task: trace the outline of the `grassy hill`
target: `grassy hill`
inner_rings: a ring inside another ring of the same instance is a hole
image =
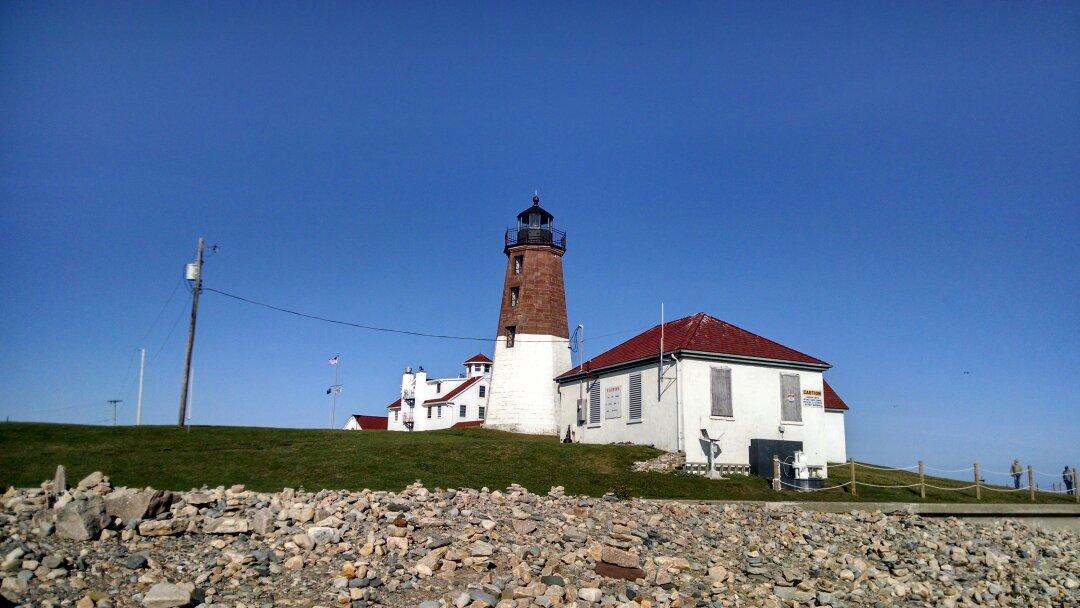
[[[365,432],[229,427],[196,427],[187,432],[173,427],[109,427],[0,422],[0,486],[35,486],[52,476],[58,463],[66,466],[70,482],[98,469],[111,476],[114,484],[176,490],[241,483],[254,490],[273,491],[286,487],[398,490],[418,479],[429,487],[505,487],[516,482],[537,493],[562,484],[568,493],[598,496],[618,486],[627,487],[635,497],[768,500],[853,500],[849,493],[838,490],[811,493],[773,492],[766,480],[741,476],[718,482],[687,474],[632,473],[631,463],[656,456],[659,451],[642,446],[561,444],[553,438],[511,434],[479,428],[419,433]],[[919,501],[917,489],[879,489],[860,486],[858,501]],[[858,470],[859,480],[880,485],[915,483],[917,476],[902,472]],[[929,490],[927,502],[975,502],[974,491],[948,492]],[[1006,494],[984,491],[984,502],[1027,502],[1027,493]],[[831,468],[829,484],[847,482],[847,467]],[[969,483],[930,477],[928,483],[953,488]],[[1068,502],[1071,498],[1041,493],[1039,502]]]

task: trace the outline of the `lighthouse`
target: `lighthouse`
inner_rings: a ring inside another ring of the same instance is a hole
[[[517,215],[517,224],[506,231],[504,238],[504,251],[507,261],[495,346],[491,389],[485,426],[515,432],[535,434],[558,434],[557,409],[558,400],[555,377],[571,368],[562,257],[566,250],[566,233],[555,229],[553,215],[541,207],[539,197],[534,195],[531,206]]]

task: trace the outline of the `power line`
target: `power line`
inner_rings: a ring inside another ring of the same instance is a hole
[[[179,314],[174,321],[168,333],[157,350],[148,362],[147,365],[152,365],[158,356],[162,351],[175,331],[179,323],[187,309],[186,304],[180,309]]]
[[[382,327],[339,320],[301,312],[261,302],[209,287],[203,285],[202,290],[216,293],[236,300],[304,318],[366,330],[400,334],[423,337],[468,341],[495,342],[496,338],[448,335]],[[563,340],[522,340],[521,342],[563,342]]]
[[[172,302],[181,285],[185,283],[184,279],[182,278],[178,280],[169,296],[153,320],[140,340],[140,344],[144,345],[151,332],[161,318],[165,311]]]

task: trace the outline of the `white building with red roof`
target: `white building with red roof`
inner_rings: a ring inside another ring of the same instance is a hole
[[[576,441],[591,443],[627,442],[654,446],[662,450],[684,452],[691,469],[707,464],[711,439],[720,449],[714,460],[722,470],[748,472],[756,446],[793,446],[803,453],[813,475],[827,476],[826,463],[847,460],[844,417],[848,407],[822,376],[831,366],[826,362],[703,313],[697,314],[656,326],[558,376],[559,420],[561,432],[570,431]]]
[[[447,378],[430,378],[422,366],[414,372],[410,366],[403,372],[399,398],[387,406],[388,414],[387,429],[393,431],[424,431],[466,426],[479,426],[485,419],[493,364],[490,358],[482,354],[477,354],[463,362],[466,372],[457,377]]]

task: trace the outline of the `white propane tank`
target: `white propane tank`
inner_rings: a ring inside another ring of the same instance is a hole
[[[185,276],[186,280],[191,281],[196,281],[199,277],[198,278],[199,272],[198,265],[193,262],[187,264],[185,268]]]

